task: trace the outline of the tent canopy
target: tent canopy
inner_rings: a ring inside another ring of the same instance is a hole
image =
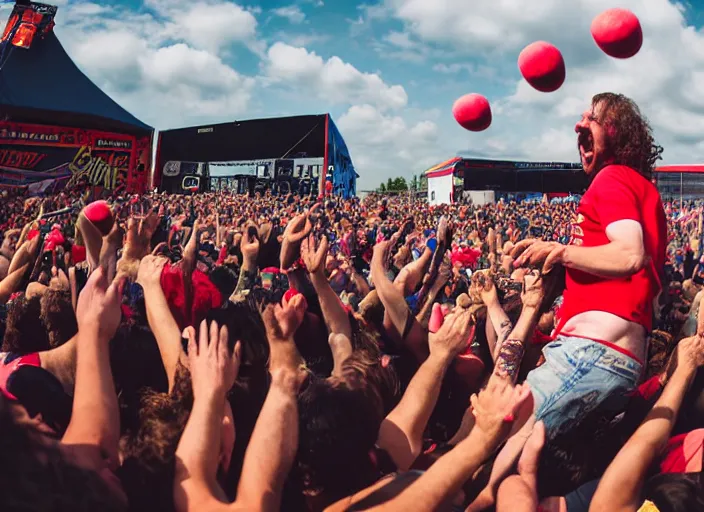
[[[153,129],[122,108],[81,72],[66,52],[52,30],[43,37],[36,36],[29,49],[14,47],[9,40],[0,44],[0,114],[4,120],[28,123],[67,126],[78,128],[93,129],[139,136],[152,134]]]
[[[159,161],[229,162],[275,158],[323,158],[325,154],[327,114],[247,120],[161,131],[159,135]]]

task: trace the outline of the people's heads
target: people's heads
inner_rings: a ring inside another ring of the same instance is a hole
[[[698,510],[704,510],[704,472],[697,473],[667,474],[656,475],[648,480],[645,487],[645,497],[654,504],[660,512],[688,512]]]
[[[8,303],[7,312],[6,329],[3,340],[2,347],[2,352],[10,352],[22,355],[43,351],[49,349],[49,336],[46,328],[40,320],[41,312],[41,299],[39,295],[29,299],[24,294]]]
[[[297,456],[296,475],[300,481],[304,493],[308,496],[325,496],[325,501],[333,502],[372,484],[378,476],[370,452],[374,447],[383,416],[368,397],[363,382],[352,383],[342,380],[335,381],[316,379],[311,379],[299,396],[299,412],[300,438]]]
[[[578,148],[585,173],[592,178],[605,166],[611,164],[625,165],[648,177],[652,174],[656,162],[661,158],[662,148],[655,144],[650,125],[632,100],[620,94],[602,93],[593,97],[591,107],[582,114],[582,119],[575,125],[575,130],[578,135]]]
[[[0,397],[0,450],[3,466],[11,469],[0,480],[0,495],[4,504],[12,503],[14,509],[29,510],[54,510],[59,503],[68,510],[87,510],[118,511],[127,509],[115,496],[102,478],[93,471],[81,469],[73,465],[63,457],[58,445],[46,435],[39,432],[28,423],[26,416],[17,416],[18,410],[12,411],[7,401]]]
[[[189,371],[179,364],[176,373],[174,387],[171,393],[159,393],[148,389],[142,397],[139,413],[139,425],[135,431],[121,440],[120,447],[122,465],[118,473],[133,510],[152,510],[156,508],[173,509],[173,483],[175,475],[175,452],[189,416],[193,403],[192,386]]]
[[[50,346],[54,348],[62,345],[74,336],[78,330],[76,318],[72,305],[70,291],[54,289],[50,287],[41,298],[40,302],[41,310],[41,321],[46,327],[49,336]]]

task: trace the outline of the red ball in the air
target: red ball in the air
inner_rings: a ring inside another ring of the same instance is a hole
[[[112,211],[110,207],[106,201],[100,200],[87,205],[84,209],[83,213],[87,220],[94,224],[103,235],[107,235],[112,229],[114,223],[114,219]]]
[[[643,35],[641,25],[635,14],[626,9],[614,8],[603,12],[594,19],[591,26],[591,33],[597,45],[608,55],[615,58],[624,59],[632,57],[637,54],[643,44]]]
[[[547,42],[541,41],[537,41],[525,47],[520,54],[518,60],[518,66],[521,73],[525,80],[533,87],[539,91],[544,92],[553,92],[559,89],[565,81],[566,75],[565,63],[562,55],[558,48]]]
[[[478,132],[485,130],[491,125],[492,119],[491,107],[487,98],[479,94],[473,93],[461,97],[454,103],[452,111],[455,119],[462,127],[470,131]]]

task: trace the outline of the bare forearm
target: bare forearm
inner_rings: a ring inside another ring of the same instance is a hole
[[[539,312],[537,308],[529,307],[524,307],[518,321],[506,340],[500,344],[498,342],[496,348],[497,354],[495,363],[496,367],[509,375],[515,383],[525,350],[525,345],[530,335],[532,334],[538,320]]]
[[[502,344],[510,335],[513,329],[513,325],[511,321],[498,300],[487,304],[487,313],[496,334],[496,342],[492,351],[492,358],[496,360]]]
[[[355,272],[351,273],[351,279],[354,283],[357,289],[358,294],[360,298],[364,298],[370,293],[371,289],[368,283],[362,276]]]
[[[468,438],[460,443],[452,450],[438,460],[416,481],[393,500],[371,510],[396,511],[404,512],[408,510],[437,510],[452,500],[459,491],[464,483],[472,479],[473,475],[480,466],[489,456],[496,447],[491,445],[479,435],[473,432]]]
[[[169,390],[173,388],[177,366],[182,353],[181,334],[178,326],[172,315],[166,299],[160,286],[146,286],[144,290],[147,318],[150,327],[154,333],[168,380]]]
[[[427,296],[423,307],[415,318],[426,329],[428,325],[432,311],[433,304],[439,293],[442,287],[443,286],[433,286]]]
[[[608,278],[619,278],[631,276],[640,270],[644,264],[642,256],[624,249],[618,244],[612,242],[606,245],[591,247],[577,246],[571,245],[566,247],[562,262],[565,267],[582,271],[596,276]]]
[[[407,470],[419,454],[422,447],[422,436],[424,430],[437,402],[443,379],[451,360],[450,356],[440,356],[431,354],[420,367],[411,380],[399,404],[391,412],[382,423],[379,435],[379,445],[388,451],[400,469]],[[400,430],[404,437],[398,436]]]
[[[21,285],[23,277],[29,268],[29,264],[25,264],[25,265],[15,270],[6,276],[0,283],[0,304],[5,304],[11,296],[18,288]]]
[[[393,285],[384,272],[383,268],[377,268],[373,270],[373,281],[379,298],[385,309],[385,314],[388,318],[399,336],[402,336],[410,312],[404,298]]]
[[[180,441],[176,454],[183,466],[183,472],[182,479],[192,479],[197,482],[201,482],[211,488],[216,484],[216,479],[220,439],[221,423],[224,411],[224,396],[197,398],[194,405]]]
[[[230,300],[234,300],[238,296],[242,294],[245,290],[251,289],[257,276],[257,272],[256,263],[251,260],[252,259],[245,258],[240,271],[240,275],[235,289],[230,298]]]
[[[272,383],[257,421],[249,444],[246,451],[237,496],[237,501],[253,510],[274,511],[279,509],[284,482],[292,466],[298,444],[298,428],[297,387],[294,375],[281,374],[272,376]]]
[[[117,399],[114,387],[109,358],[108,340],[98,340],[98,334],[94,332],[79,331],[77,344],[76,383],[71,420],[64,439],[71,444],[90,444],[97,445],[112,458],[116,457],[119,437],[119,413]]]
[[[634,511],[639,505],[640,492],[649,468],[662,451],[668,440],[675,423],[685,394],[694,376],[686,371],[677,370],[673,375],[653,408],[641,425],[618,454],[605,473],[595,495],[590,510],[594,511],[627,509],[632,506]]]
[[[330,333],[345,335],[348,339],[352,339],[351,328],[349,318],[339,298],[330,285],[324,274],[320,273],[311,274],[311,280],[318,295],[320,304],[324,319]]]

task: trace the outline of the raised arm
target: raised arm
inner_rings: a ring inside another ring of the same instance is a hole
[[[372,279],[379,298],[385,307],[384,320],[384,327],[407,347],[413,354],[419,363],[424,361],[428,356],[427,339],[427,332],[416,319],[407,305],[403,296],[386,275],[387,264],[392,243],[385,240],[375,246],[371,265]]]
[[[328,250],[328,241],[326,236],[321,237],[318,247],[316,249],[316,240],[314,235],[310,235],[301,243],[301,254],[313,285],[318,296],[324,319],[330,334],[341,334],[351,340],[352,336],[351,326],[348,315],[338,296],[332,288],[325,274],[325,263]]]
[[[297,395],[305,376],[301,369],[302,360],[292,338],[303,320],[305,304],[301,295],[292,298],[285,308],[278,306],[269,306],[262,315],[265,324],[270,350],[269,370],[271,377],[271,385],[256,424],[246,451],[237,494],[237,503],[247,510],[276,511],[280,509],[284,483],[293,463],[298,445],[298,410]]]
[[[465,349],[469,341],[473,326],[471,314],[467,309],[447,315],[440,330],[435,334],[431,334],[429,339],[430,355],[420,367],[409,384],[400,402],[387,416],[380,427],[378,445],[388,452],[400,470],[408,470],[422,450],[422,436],[428,421],[435,407],[446,371],[455,357]]]
[[[141,285],[143,289],[148,323],[155,337],[167,377],[169,390],[173,389],[175,379],[176,369],[183,352],[181,341],[181,332],[172,314],[161,286],[161,275],[167,260],[164,258],[148,255],[141,260],[137,278],[137,282]]]
[[[226,327],[219,328],[216,322],[212,322],[209,328],[204,320],[200,326],[200,331],[196,341],[195,330],[188,329],[189,342],[188,354],[194,397],[194,405],[175,454],[177,458],[174,493],[174,501],[178,512],[205,510],[211,511],[223,510],[227,507],[215,497],[224,495],[216,480],[221,434],[221,424],[225,410],[226,394],[234,384],[239,370],[240,360],[240,342],[236,344],[232,355],[228,347],[228,332]]]
[[[676,420],[685,395],[695,376],[698,369],[704,365],[704,339],[698,335],[681,341],[677,348],[677,360],[675,369],[661,396],[639,428],[631,437],[610,465],[601,480],[590,506],[590,512],[612,511],[617,512],[636,512],[642,504],[642,492],[648,470],[656,458],[660,456],[668,441]]]
[[[113,382],[109,358],[109,343],[118,328],[121,318],[120,305],[124,281],[108,282],[104,269],[99,267],[91,275],[79,297],[77,308],[78,334],[75,390],[71,420],[62,441],[65,444],[75,446],[80,452],[78,456],[84,464],[97,471],[105,461],[112,470],[118,466],[118,446],[120,427],[118,405]]]
[[[393,500],[370,510],[396,511],[421,510],[438,510],[452,501],[465,482],[472,480],[473,476],[482,463],[492,454],[509,433],[516,412],[528,398],[530,394],[529,388],[521,386],[514,387],[506,376],[493,374],[486,388],[477,396],[473,396],[471,401],[477,424],[467,439],[459,443],[456,447],[433,464],[425,473]]]
[[[536,270],[524,276],[524,290],[522,294],[522,300],[523,304],[521,314],[512,331],[504,342],[496,348],[497,354],[495,364],[496,371],[505,372],[515,383],[525,351],[525,345],[533,333],[539,319],[541,306],[545,296],[545,286],[549,276],[538,277]]]
[[[240,244],[243,260],[237,285],[229,300],[236,300],[246,290],[250,290],[254,285],[258,272],[257,262],[260,246],[255,225],[249,225],[246,230],[241,239]]]
[[[493,360],[496,360],[503,343],[507,340],[513,329],[513,325],[511,321],[501,305],[497,293],[495,284],[490,273],[482,272],[477,272],[471,277],[470,295],[475,302],[480,302],[486,305],[490,323],[496,336],[494,344],[489,339],[489,346]]]

